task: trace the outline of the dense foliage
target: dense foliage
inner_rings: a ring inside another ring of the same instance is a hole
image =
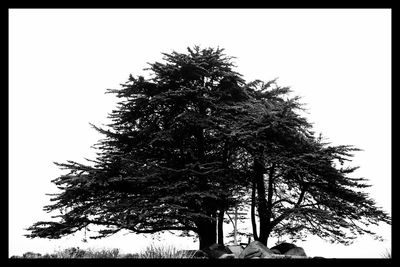
[[[307,232],[336,241],[345,243],[355,236],[349,234],[373,233],[361,226],[381,221],[391,223],[390,216],[375,206],[375,202],[359,190],[367,186],[362,178],[352,178],[348,177],[356,168],[343,165],[357,149],[350,146],[330,146],[314,136],[310,123],[296,111],[303,109],[297,97],[289,98],[290,88],[278,86],[275,81],[246,83],[233,69],[232,58],[224,56],[222,49],[202,49],[195,47],[186,54],[174,52],[164,55],[165,62],[150,63],[151,78],[131,76],[121,89],[109,89],[109,93],[115,94],[120,100],[117,107],[110,115],[112,122],[105,128],[93,127],[106,137],[95,146],[100,152],[91,165],[74,162],[57,163],[60,167],[70,171],[53,181],[62,192],[51,200],[56,203],[45,207],[46,211],[62,210],[63,214],[55,216],[61,219],[57,222],[38,222],[31,226],[29,237],[58,238],[75,232],[92,224],[104,226],[97,237],[104,237],[124,229],[137,233],[152,233],[169,230],[180,230],[184,235],[198,233],[201,248],[217,242],[223,243],[223,224],[225,212],[251,199],[253,231],[254,238],[266,243],[271,234],[299,236]],[[259,235],[254,215],[256,207],[259,215]]]

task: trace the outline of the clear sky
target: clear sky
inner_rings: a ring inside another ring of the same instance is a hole
[[[115,107],[117,100],[113,95],[104,94],[107,88],[120,88],[119,84],[126,82],[130,73],[134,76],[145,74],[146,63],[162,60],[161,52],[186,52],[186,47],[195,45],[225,48],[226,55],[235,56],[236,70],[248,81],[256,79],[267,81],[278,77],[278,85],[291,86],[294,95],[300,95],[308,110],[308,117],[317,133],[321,132],[332,144],[353,145],[364,150],[355,154],[353,164],[361,167],[354,176],[368,178],[372,187],[367,190],[381,208],[391,213],[391,10],[387,9],[187,9],[92,9],[10,9],[9,14],[9,255],[20,255],[28,251],[43,253],[70,246],[119,248],[124,252],[140,251],[143,247],[153,241],[151,235],[119,234],[111,238],[82,243],[83,233],[57,240],[27,239],[25,229],[38,220],[49,220],[51,215],[41,211],[44,205],[50,204],[48,193],[56,193],[56,187],[50,182],[62,173],[53,163],[69,160],[85,162],[84,158],[95,158],[95,151],[90,147],[102,137],[88,123],[100,125],[108,123],[107,115]],[[380,257],[387,249],[391,249],[391,226],[382,226],[373,230],[383,235],[386,241],[380,242],[367,236],[361,237],[351,246],[336,245],[314,238],[296,244],[303,247],[309,256],[342,257]],[[191,238],[173,237],[161,234],[159,242],[171,243],[181,248],[197,249],[198,243]]]

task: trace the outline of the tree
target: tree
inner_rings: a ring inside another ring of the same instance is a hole
[[[44,207],[45,211],[63,210],[64,214],[52,216],[61,220],[57,222],[38,222],[29,228],[31,232],[28,237],[58,238],[75,232],[92,224],[104,226],[94,238],[104,237],[125,229],[138,233],[152,233],[169,230],[180,230],[187,235],[191,231],[198,234],[200,241],[200,249],[217,242],[216,232],[217,220],[220,234],[218,241],[223,244],[222,225],[225,211],[238,203],[237,194],[245,184],[250,173],[243,172],[234,161],[236,148],[231,139],[232,118],[241,112],[237,105],[249,99],[241,85],[243,81],[238,73],[232,70],[231,58],[225,56],[222,49],[202,49],[196,46],[193,50],[188,47],[188,54],[176,53],[164,54],[165,63],[150,64],[151,78],[147,79],[140,76],[136,79],[131,75],[128,82],[122,85],[122,89],[108,90],[122,100],[110,115],[112,122],[107,129],[92,126],[106,137],[95,146],[100,151],[96,160],[91,160],[92,166],[70,161],[63,163],[56,163],[60,168],[69,170],[68,174],[63,175],[52,181],[63,191],[50,200],[56,203]]]
[[[311,124],[295,111],[303,109],[298,97],[283,99],[290,92],[289,88],[277,86],[275,80],[266,84],[260,81],[249,84],[249,94],[259,101],[263,107],[250,112],[256,112],[258,119],[252,122],[245,120],[239,123],[242,127],[241,141],[243,146],[253,157],[254,176],[252,182],[252,217],[253,233],[255,238],[266,244],[271,235],[288,235],[294,238],[300,238],[308,233],[336,242],[347,244],[359,234],[370,234],[380,238],[365,226],[376,223],[383,222],[391,224],[391,218],[374,203],[362,189],[371,186],[365,183],[366,178],[352,178],[347,176],[355,171],[358,167],[343,166],[346,161],[351,161],[352,152],[360,150],[351,146],[330,146],[322,141],[322,136],[316,138],[311,130]],[[254,210],[257,203],[260,234],[257,233]],[[255,196],[257,192],[257,202]]]
[[[278,86],[275,80],[265,83],[258,80],[246,84],[239,73],[233,71],[232,58],[224,56],[223,49],[193,47],[187,54],[174,52],[164,55],[164,63],[156,62],[150,65],[151,78],[130,76],[128,81],[119,89],[108,89],[120,99],[117,108],[110,113],[111,123],[105,128],[93,127],[106,137],[95,145],[99,151],[95,160],[89,160],[92,164],[83,164],[71,161],[55,164],[69,172],[53,180],[61,192],[51,199],[55,203],[44,207],[46,211],[62,210],[63,214],[52,216],[60,221],[40,221],[28,228],[31,232],[28,237],[58,238],[75,232],[92,224],[105,227],[94,238],[99,238],[114,234],[123,229],[136,233],[149,233],[178,230],[184,235],[198,234],[201,249],[217,242],[223,245],[223,223],[226,212],[251,201],[251,219],[253,227],[253,237],[267,245],[269,236],[287,234],[297,238],[309,233],[338,242],[347,243],[358,234],[375,234],[364,227],[381,221],[391,223],[390,217],[375,204],[362,189],[368,186],[363,178],[352,178],[348,176],[358,168],[343,166],[357,149],[350,146],[330,146],[314,136],[310,123],[297,112],[303,108],[298,97],[288,98],[290,88]],[[256,207],[259,215],[259,234],[255,217]]]

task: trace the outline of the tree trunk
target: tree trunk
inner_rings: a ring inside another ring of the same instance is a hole
[[[216,237],[217,236],[216,229],[216,221],[209,219],[211,220],[203,220],[196,223],[198,230],[199,243],[199,249],[202,249],[207,247],[217,242]]]
[[[202,210],[207,211],[207,215],[211,217],[210,219],[200,219],[196,224],[198,229],[199,245],[199,249],[205,248],[217,242],[217,232],[216,207],[213,207],[214,205],[205,199],[202,204]],[[198,160],[200,164],[204,163],[205,148],[204,133],[203,128],[198,128],[196,132],[197,144],[197,150]],[[199,177],[199,189],[205,192],[208,188],[208,181],[207,177]],[[199,107],[201,115],[205,115],[205,109],[201,104]],[[198,167],[194,168],[198,171],[200,171]]]
[[[251,221],[252,225],[253,237],[254,240],[258,240],[257,227],[255,215],[256,199],[256,182],[254,177],[253,176],[252,187],[251,205]]]
[[[267,226],[265,230],[264,230],[265,232],[263,238],[263,240],[259,239],[259,241],[263,243],[266,246],[268,246],[268,240],[271,233],[271,230],[273,230],[268,227]]]
[[[219,244],[223,245],[224,243],[223,224],[224,222],[224,213],[225,213],[224,209],[221,208],[219,211],[218,216],[218,244]]]
[[[271,231],[269,230],[270,223],[268,219],[268,210],[266,196],[264,180],[264,175],[265,169],[263,160],[259,158],[254,160],[254,176],[256,183],[257,192],[258,200],[258,212],[259,216],[260,230],[259,241],[265,244],[268,240],[269,235]]]
[[[225,206],[226,200],[224,196],[221,196],[221,200],[220,207],[218,215],[218,244],[224,245],[223,226],[224,222]],[[229,163],[229,142],[227,141],[225,141],[224,146],[222,157],[222,161],[224,165],[224,168],[228,169]]]
[[[270,224],[272,217],[272,203],[274,180],[275,164],[271,164],[273,165],[269,168],[268,179],[268,190],[267,188],[268,193],[267,200],[267,217],[266,221],[270,222],[269,223],[269,228],[271,228],[271,222]]]

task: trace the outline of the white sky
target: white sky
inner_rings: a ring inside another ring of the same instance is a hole
[[[367,190],[379,205],[391,214],[391,9],[312,9],[281,10],[277,9],[160,9],[156,10],[136,9],[45,9],[10,9],[9,14],[9,255],[20,255],[28,251],[44,253],[69,246],[119,248],[124,252],[136,252],[151,242],[151,237],[131,234],[81,243],[82,234],[57,240],[27,239],[25,229],[37,221],[50,219],[50,215],[42,211],[42,207],[50,203],[46,193],[54,193],[57,189],[50,181],[63,173],[51,162],[71,160],[85,163],[84,158],[95,158],[95,151],[89,147],[102,138],[88,123],[99,125],[107,123],[107,115],[115,106],[117,99],[111,94],[104,95],[106,88],[119,88],[119,84],[126,82],[130,73],[134,76],[142,74],[147,62],[161,61],[161,52],[186,52],[186,47],[196,45],[204,47],[223,47],[227,55],[236,57],[237,70],[248,81],[259,79],[267,81],[277,77],[279,85],[292,87],[295,95],[301,95],[309,110],[309,118],[314,124],[317,133],[321,132],[334,144],[350,144],[365,150],[356,154],[353,163],[360,166],[355,176],[368,178],[373,187]],[[376,241],[369,237],[361,237],[351,246],[336,245],[314,238],[297,244],[303,247],[309,256],[342,257],[381,257],[386,249],[391,249],[391,226],[382,226],[376,230],[385,237],[385,242]],[[180,248],[198,248],[191,238],[161,236],[161,242],[174,244]]]

